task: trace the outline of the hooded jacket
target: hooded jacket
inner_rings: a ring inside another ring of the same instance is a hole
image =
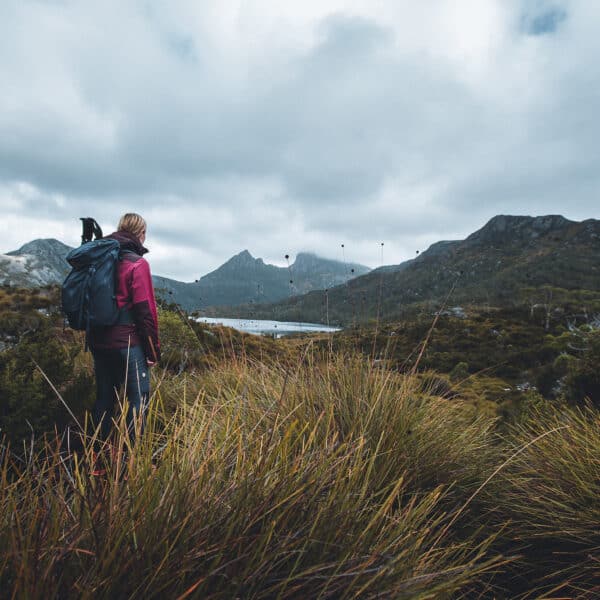
[[[141,345],[147,359],[153,362],[160,360],[160,345],[158,333],[158,321],[155,297],[149,264],[142,256],[148,251],[133,234],[123,231],[118,231],[105,237],[119,241],[121,251],[121,259],[117,268],[117,282],[116,301],[119,308],[129,312],[133,319],[133,324],[119,324],[108,327],[94,328],[90,331],[89,344],[92,349],[121,349]]]

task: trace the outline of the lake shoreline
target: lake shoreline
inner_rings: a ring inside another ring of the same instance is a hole
[[[227,326],[242,332],[257,335],[264,335],[280,337],[296,333],[333,333],[341,330],[341,328],[314,323],[294,322],[288,322],[271,320],[251,319],[225,318],[213,317],[198,317],[195,321],[203,323]]]

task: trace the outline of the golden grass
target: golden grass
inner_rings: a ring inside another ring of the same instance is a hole
[[[92,477],[94,435],[84,436],[82,449],[69,453],[58,441],[18,459],[8,448],[3,448],[0,469],[0,588],[8,598],[84,597],[131,598],[386,598],[527,597],[566,591],[573,597],[593,597],[598,580],[600,440],[597,412],[554,409],[528,416],[528,422],[500,438],[493,418],[478,413],[471,402],[439,397],[417,376],[389,371],[355,355],[321,354],[307,348],[299,362],[278,364],[234,358],[199,374],[158,373],[145,433],[134,449],[129,446],[122,421],[115,425],[116,437],[102,455],[107,476]],[[534,554],[540,546],[549,549],[538,563]]]
[[[478,467],[466,457],[480,453],[489,430],[458,409],[416,396],[410,379],[374,369],[359,358],[339,358],[321,363],[309,355],[295,370],[239,362],[184,380],[179,387],[180,403],[171,417],[162,408],[162,396],[179,382],[163,381],[155,395],[146,433],[135,448],[120,452],[127,442],[121,423],[105,479],[90,476],[93,439],[87,439],[81,452],[65,456],[59,446],[49,446],[20,465],[7,450],[3,458],[0,504],[0,585],[16,597],[40,598],[72,596],[117,597],[279,598],[439,597],[463,593],[482,585],[482,576],[501,562],[488,551],[493,536],[477,538],[439,534],[449,517],[448,508],[455,490],[448,483],[460,475],[469,490],[478,479]],[[452,442],[444,432],[447,423],[461,423],[470,431]],[[431,451],[439,455],[435,462],[425,459]]]

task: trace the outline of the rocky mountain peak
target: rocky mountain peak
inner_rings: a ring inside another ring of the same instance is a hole
[[[472,243],[490,243],[516,239],[526,240],[563,229],[575,223],[559,215],[549,215],[533,217],[529,216],[497,215],[490,220],[483,227],[466,238],[465,242]]]
[[[248,250],[245,250],[233,256],[219,267],[215,270],[207,274],[200,278],[199,283],[203,285],[217,285],[224,282],[238,281],[251,279],[255,277],[258,271],[260,271],[264,268],[269,268],[269,266],[265,265],[262,259],[253,257]]]
[[[337,283],[341,283],[349,278],[364,274],[371,270],[366,266],[354,263],[343,263],[339,261],[331,259],[323,258],[313,253],[307,252],[301,252],[297,254],[296,259],[292,266],[294,273],[308,273],[316,271],[322,271],[340,278]]]
[[[242,267],[248,265],[254,264],[259,259],[255,259],[250,253],[250,252],[246,249],[241,252],[235,255],[228,260],[223,266],[228,265],[238,267]]]
[[[24,245],[19,249],[0,256],[0,282],[9,285],[18,285],[26,287],[59,283],[64,279],[70,268],[64,257],[72,248],[55,239],[36,239]]]
[[[298,253],[294,262],[292,266],[296,269],[302,270],[310,268],[319,263],[320,259],[313,253],[303,252]]]
[[[28,255],[40,257],[46,257],[50,254],[51,255],[65,256],[72,248],[57,240],[51,237],[46,239],[36,239],[23,245],[17,250],[12,251],[5,253],[9,256],[19,256]]]

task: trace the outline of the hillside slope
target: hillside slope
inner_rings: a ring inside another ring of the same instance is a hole
[[[416,258],[396,266],[379,269],[326,292],[314,292],[266,306],[248,306],[240,308],[240,315],[288,320],[305,320],[343,324],[381,317],[385,319],[400,318],[407,308],[423,302],[439,303],[449,295],[451,303],[491,303],[503,305],[522,301],[524,296],[545,285],[567,289],[600,290],[600,221],[592,219],[581,222],[570,221],[559,215],[533,217],[500,215],[493,218],[482,228],[461,241],[449,241],[436,243]]]

